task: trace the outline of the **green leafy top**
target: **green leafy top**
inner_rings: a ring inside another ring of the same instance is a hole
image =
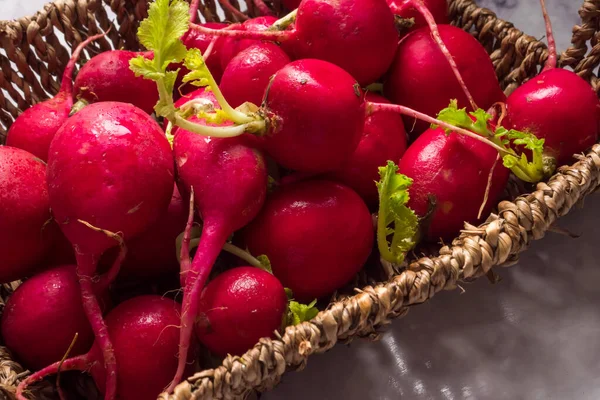
[[[315,307],[316,303],[316,299],[307,305],[299,303],[293,300],[290,300],[288,306],[287,325],[297,325],[305,321],[308,321],[312,319],[318,314],[319,310]]]
[[[492,117],[482,109],[471,112],[467,112],[465,108],[459,109],[456,100],[452,100],[447,108],[440,111],[438,119],[451,125],[471,131],[489,139],[495,144],[504,149],[501,153],[504,165],[508,168],[521,180],[534,183],[539,181],[550,175],[553,171],[553,167],[545,161],[543,154],[544,150],[544,139],[539,139],[531,133],[514,130],[508,130],[500,125],[492,132],[489,123]],[[513,150],[512,145],[523,146],[532,152],[532,158],[530,161],[525,153],[519,155]],[[450,129],[445,129],[448,134]]]
[[[418,229],[418,218],[412,209],[406,205],[409,199],[409,194],[408,190],[412,183],[412,179],[402,174],[398,174],[398,167],[393,161],[388,161],[387,166],[379,168],[380,181],[376,183],[379,193],[379,206],[377,228],[377,242],[381,257],[387,261],[396,264],[402,264],[405,258],[405,254],[415,246]],[[391,241],[387,240],[391,235]]]
[[[148,17],[141,22],[137,34],[142,45],[153,52],[153,59],[140,55],[130,60],[130,69],[138,76],[157,81],[160,99],[155,107],[156,115],[170,117],[175,111],[172,94],[179,70],[167,71],[167,67],[172,63],[182,62],[188,51],[180,39],[188,29],[190,19],[189,12],[189,6],[184,0],[156,0],[149,5]]]
[[[259,268],[260,268],[271,274],[273,274],[272,268],[271,265],[269,258],[265,255],[260,255],[255,258],[260,262],[260,264]]]

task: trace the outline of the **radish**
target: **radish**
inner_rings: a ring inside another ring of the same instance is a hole
[[[452,133],[448,136],[442,128],[426,130],[407,150],[402,157],[398,166],[399,172],[414,180],[409,190],[410,198],[408,205],[421,219],[427,216],[431,207],[435,207],[427,222],[428,226],[422,234],[425,239],[437,241],[441,238],[445,240],[455,237],[463,227],[465,221],[474,225],[480,221],[478,214],[487,216],[506,186],[510,172],[499,159],[497,151],[486,144],[469,137]],[[488,181],[491,174],[491,183],[488,190]]]
[[[264,254],[269,258],[273,272],[283,285],[291,289],[298,300],[308,301],[328,295],[350,281],[367,260],[373,245],[373,225],[371,216],[366,205],[356,193],[346,186],[326,180],[308,180],[282,186],[271,194],[259,216],[242,231],[242,240],[247,246],[252,254]]]
[[[6,345],[16,357],[28,368],[35,370],[42,368],[61,359],[77,332],[78,336],[70,355],[82,355],[90,349],[94,340],[94,335],[83,308],[80,297],[80,291],[74,265],[63,265],[37,274],[20,285],[7,301],[2,314],[1,333]]]
[[[398,35],[394,22],[394,16],[384,0],[306,0],[301,2],[296,10],[278,22],[277,26],[285,28],[295,20],[293,29],[285,31],[253,32],[213,30],[193,24],[192,28],[207,34],[237,38],[272,40],[289,43],[286,48],[293,50],[292,59],[315,58],[331,62],[341,67],[351,74],[363,86],[372,83],[383,75],[393,60],[398,40]]]
[[[122,303],[110,312],[106,319],[109,334],[114,343],[114,350],[119,360],[116,397],[121,400],[155,400],[170,380],[177,365],[177,348],[179,336],[178,330],[180,305],[172,300],[161,296],[147,295],[133,298]],[[57,362],[29,376],[20,383],[17,389],[17,399],[26,400],[23,394],[28,386],[58,371],[89,371],[101,392],[105,392],[104,385],[106,372],[103,367],[101,346],[97,339],[89,353],[66,359],[63,363]]]
[[[413,7],[414,0],[387,0],[387,3],[394,15],[396,15],[405,19],[412,19],[414,23],[411,28],[412,30],[429,25],[426,20],[418,10]],[[429,10],[437,24],[449,24],[450,22],[448,14],[448,7],[447,0],[422,0],[426,8]]]
[[[68,117],[73,105],[73,84],[72,75],[77,61],[82,50],[91,42],[105,35],[101,34],[89,37],[78,45],[73,52],[71,58],[64,70],[59,91],[53,98],[36,104],[26,110],[18,116],[7,132],[6,145],[23,149],[46,162],[48,157],[48,151],[50,143],[56,132]]]
[[[0,146],[0,283],[6,283],[29,276],[38,269],[38,264],[48,251],[53,235],[46,228],[51,219],[49,198],[45,174],[47,164],[27,151],[7,146]]]
[[[398,162],[406,150],[406,133],[401,116],[393,113],[377,112],[368,116],[365,120],[362,136],[358,145],[351,158],[335,171],[326,175],[327,177],[345,184],[355,190],[370,207],[378,203],[378,193],[375,183],[378,179],[378,168],[390,160]],[[372,102],[383,103],[390,103],[387,99],[368,91],[365,99]]]
[[[239,53],[230,61],[225,70],[220,84],[220,88],[224,96],[232,107],[237,107],[247,101],[258,105],[261,103],[266,89],[270,81],[271,76],[290,62],[290,59],[280,47],[271,43],[259,43],[244,50]]]
[[[267,272],[256,267],[235,267],[219,275],[206,286],[202,292],[199,300],[200,304],[195,331],[198,338],[210,351],[220,356],[224,356],[228,354],[241,355],[257,343],[261,337],[272,337],[275,331],[281,328],[287,305],[287,298],[284,288],[277,278]]]
[[[171,391],[182,379],[195,319],[198,314],[200,294],[207,280],[213,265],[228,237],[235,231],[241,228],[254,218],[262,206],[266,195],[267,185],[267,174],[265,160],[261,153],[253,147],[244,135],[233,138],[209,138],[200,136],[180,128],[176,131],[173,146],[179,182],[183,193],[193,194],[193,200],[203,221],[202,233],[196,254],[188,271],[188,263],[182,262],[182,285],[184,289],[182,308],[179,368],[172,383],[167,391]]]
[[[584,151],[597,142],[599,134],[600,114],[600,105],[597,95],[588,83],[572,71],[556,68],[556,49],[550,21],[545,6],[544,0],[540,0],[546,24],[546,28],[549,47],[549,55],[542,73],[517,88],[506,100],[507,115],[506,120],[506,126],[515,129],[528,131],[545,140],[547,155],[555,158],[558,165],[563,165],[573,161],[573,155]]]
[[[129,103],[141,109],[150,115],[158,100],[158,95],[156,86],[146,80],[137,77],[129,69],[130,60],[141,54],[147,57],[153,58],[152,52],[134,52],[122,50],[113,50],[100,53],[88,61],[80,70],[74,82],[74,96],[83,105],[88,103],[114,101]]]
[[[221,51],[219,52],[222,71],[224,71],[231,60],[239,53],[252,45],[259,44],[260,40],[230,37],[226,37],[221,39],[223,40]],[[253,18],[246,21],[239,25],[230,28],[228,31],[246,32],[260,32],[265,31],[277,21],[277,18],[270,16],[263,16],[261,17]],[[204,33],[209,37],[214,37],[210,33]],[[190,29],[190,31],[195,31],[195,29]]]
[[[440,25],[438,29],[442,40],[451,54],[466,85],[471,91],[473,102],[470,102],[461,85],[443,53],[433,39],[429,28],[419,28],[405,37],[400,43],[393,63],[387,74],[384,84],[384,95],[394,103],[400,104],[430,116],[435,115],[447,105],[451,99],[457,99],[459,106],[474,109],[471,103],[475,103],[485,111],[497,102],[503,102],[506,98],[499,85],[491,60],[482,45],[468,33],[459,28],[449,25]],[[413,139],[428,128],[428,123],[404,116],[405,125]]]
[[[92,289],[92,282],[95,278],[96,265],[101,254],[114,245],[114,237],[119,236],[126,241],[147,230],[160,214],[167,208],[173,192],[173,160],[170,146],[158,124],[145,112],[130,104],[114,102],[103,102],[89,105],[74,115],[60,128],[50,146],[47,174],[50,204],[55,218],[65,235],[73,245],[76,255],[83,305],[98,342],[104,352],[105,366],[107,370],[106,399],[114,399],[116,383],[116,363],[109,337]],[[118,266],[105,277],[109,282],[118,271]],[[107,231],[120,233],[108,235]]]

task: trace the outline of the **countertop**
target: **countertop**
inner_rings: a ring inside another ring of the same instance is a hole
[[[597,306],[600,302],[600,263],[597,258],[595,226],[600,217],[600,197],[592,195],[586,201],[584,209],[576,210],[558,222],[560,226],[582,236],[577,239],[551,233],[522,255],[519,264],[499,271],[503,281],[493,286],[485,278],[465,286],[462,294],[458,291],[441,293],[428,303],[412,309],[405,318],[394,321],[379,342],[356,341],[347,346],[340,345],[325,354],[311,357],[306,369],[299,373],[289,373],[275,390],[263,395],[263,400],[336,399],[352,400],[375,399],[438,399],[442,400],[481,399],[499,400],[556,399],[598,400],[600,396],[600,316]],[[497,12],[500,17],[513,22],[515,26],[538,38],[544,38],[544,25],[537,0],[480,0],[479,4]],[[583,0],[547,0],[560,52],[569,45],[572,26],[579,22],[577,11]],[[31,14],[42,7],[44,0],[0,0],[0,18],[8,19]]]

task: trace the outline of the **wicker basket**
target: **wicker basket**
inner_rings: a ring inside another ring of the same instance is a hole
[[[571,166],[561,168],[547,183],[539,183],[533,193],[500,203],[496,211],[479,227],[468,225],[460,236],[449,246],[442,247],[437,256],[425,257],[411,263],[407,270],[380,284],[356,289],[356,294],[331,303],[328,308],[311,321],[287,329],[277,340],[263,339],[242,357],[226,357],[218,368],[199,372],[179,385],[174,394],[160,397],[174,400],[242,397],[254,390],[266,390],[275,386],[286,371],[304,369],[309,355],[326,351],[337,343],[359,337],[376,338],[378,330],[395,318],[406,314],[410,306],[422,303],[441,290],[455,288],[459,281],[469,281],[484,275],[492,276],[492,267],[512,265],[533,240],[542,238],[555,221],[600,185],[600,145],[595,145],[587,154],[578,156],[579,161]],[[63,35],[70,47],[74,47],[86,37],[113,27],[107,38],[88,45],[87,57],[111,48],[140,49],[135,35],[138,24],[146,15],[147,0],[59,0],[46,6],[37,15],[9,22],[0,22],[0,42],[5,53],[0,52],[0,85],[0,144],[7,129],[20,111],[58,91],[59,79],[71,53],[60,43],[59,36]],[[537,73],[547,56],[544,44],[514,28],[512,24],[498,19],[493,12],[479,7],[470,0],[449,0],[453,23],[471,32],[489,52],[501,84],[507,93]],[[600,0],[586,0],[580,11],[583,24],[573,29],[573,46],[561,55],[560,64],[570,67],[591,83],[597,92],[600,88],[600,81],[593,71],[600,63]],[[6,348],[0,347],[0,396],[12,400],[15,387],[26,373],[11,357]],[[215,0],[203,0],[199,10],[207,21],[218,20]],[[5,299],[17,284],[1,286],[0,297]],[[253,5],[249,4],[249,15],[255,15]],[[112,22],[109,17],[110,9],[116,16]],[[35,398],[48,397],[38,391]],[[272,5],[278,11],[279,5],[276,0]],[[227,20],[236,19],[226,12]],[[588,42],[592,47],[588,53]]]

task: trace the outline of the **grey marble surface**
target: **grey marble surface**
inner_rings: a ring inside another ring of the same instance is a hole
[[[578,240],[551,233],[522,256],[519,264],[500,272],[503,279],[498,285],[491,285],[484,279],[465,287],[466,292],[461,295],[458,291],[441,293],[430,302],[413,309],[407,317],[394,322],[379,343],[357,341],[348,346],[338,346],[328,353],[312,357],[304,372],[287,374],[277,389],[262,396],[264,400],[336,399],[358,400],[369,399],[436,399],[444,400],[477,399],[503,400],[556,399],[596,400],[600,398],[600,276],[596,222],[600,217],[600,198],[596,195],[587,199],[584,210],[578,210],[561,220],[561,226],[581,235]],[[492,9],[524,31],[539,38],[544,37],[544,27],[537,0],[480,0],[480,4]],[[559,51],[568,47],[572,26],[578,22],[577,10],[582,0],[547,0],[554,25]],[[42,6],[44,0],[0,0],[0,18],[7,19],[30,14]]]

